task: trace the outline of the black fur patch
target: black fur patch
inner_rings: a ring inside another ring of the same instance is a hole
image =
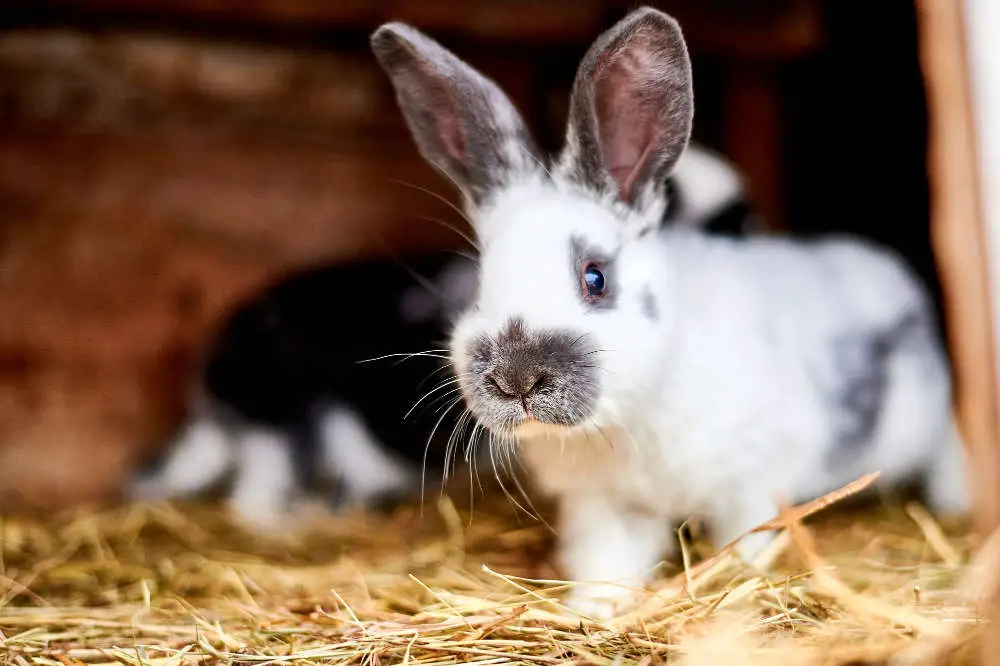
[[[210,397],[249,425],[288,432],[294,442],[297,468],[311,482],[309,467],[318,454],[316,420],[324,408],[335,401],[347,404],[364,414],[375,439],[415,463],[422,464],[429,435],[438,426],[429,450],[428,471],[442,467],[445,440],[454,428],[462,405],[443,411],[454,396],[441,389],[425,400],[404,420],[406,413],[426,392],[452,377],[441,357],[404,355],[444,346],[449,323],[438,316],[420,324],[402,324],[393,302],[409,289],[421,285],[413,273],[431,281],[457,259],[450,252],[398,260],[349,262],[306,268],[282,278],[239,306],[224,324],[210,353],[202,380]]]

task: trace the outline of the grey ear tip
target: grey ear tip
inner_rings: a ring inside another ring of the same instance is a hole
[[[371,47],[377,52],[389,48],[404,38],[406,33],[413,30],[407,24],[400,22],[387,22],[378,27],[371,35],[370,40]]]
[[[629,18],[636,23],[653,23],[669,30],[680,32],[681,28],[679,22],[672,16],[659,9],[649,6],[642,6],[631,13]]]

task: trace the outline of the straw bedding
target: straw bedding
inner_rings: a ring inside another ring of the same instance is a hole
[[[0,662],[19,664],[410,664],[424,666],[443,664],[792,664],[975,663],[979,591],[992,588],[1000,548],[993,537],[979,546],[961,523],[938,523],[913,502],[825,506],[829,501],[782,515],[776,545],[751,566],[729,554],[716,557],[697,538],[684,548],[684,565],[666,565],[636,611],[604,625],[586,620],[557,605],[561,586],[551,563],[552,532],[540,522],[516,512],[503,498],[488,494],[460,507],[446,497],[385,515],[317,517],[298,535],[261,539],[237,529],[213,503],[114,507],[43,519],[7,517],[0,527]]]

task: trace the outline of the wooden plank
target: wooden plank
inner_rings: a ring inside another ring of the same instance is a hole
[[[973,118],[962,4],[953,0],[918,0],[921,60],[925,74],[930,125],[929,156],[932,203],[932,239],[940,271],[956,379],[957,415],[970,457],[970,476],[973,482],[976,526],[982,535],[991,534],[1000,524],[1000,439],[998,435],[996,352],[993,330],[997,314],[990,305],[991,272],[998,269],[990,264],[986,251],[981,185],[977,159],[977,138]],[[985,666],[1000,664],[1000,590],[988,591],[992,627],[985,634],[980,658]]]
[[[990,267],[986,251],[976,155],[977,149],[971,113],[960,6],[951,0],[918,0],[921,30],[921,57],[926,78],[930,129],[928,150],[931,186],[932,241],[940,271],[956,378],[957,416],[972,456],[978,528],[986,534],[1000,522],[997,484],[998,400],[993,330],[994,322],[990,299]]]
[[[280,28],[319,32],[333,28],[350,28],[369,30],[385,21],[396,20],[411,22],[428,31],[456,31],[479,39],[500,40],[523,43],[591,39],[600,27],[603,7],[601,0],[496,0],[477,2],[458,0],[244,0],[6,0],[6,12],[22,21],[80,20],[166,22],[179,22],[203,28],[219,27]]]
[[[102,127],[119,132],[149,132],[165,125],[196,127],[206,131],[258,130],[271,134],[287,133],[336,140],[338,135],[403,127],[389,85],[370,53],[298,49],[122,31],[95,34],[71,29],[26,29],[0,32],[0,113],[7,122],[21,118],[56,121],[66,126]]]
[[[436,34],[452,32],[476,39],[538,45],[577,44],[590,41],[604,28],[637,5],[627,0],[494,0],[471,2],[460,0],[246,0],[6,0],[6,22],[52,23],[61,22],[175,24],[202,30],[243,28],[261,30],[293,30],[316,34],[333,29],[370,30],[384,21],[404,20]],[[675,15],[680,20],[692,47],[723,55],[774,58],[795,58],[814,51],[822,45],[823,26],[819,0],[657,0],[649,3]]]
[[[23,119],[52,121],[70,127],[144,133],[170,127],[196,127],[207,133],[249,132],[329,144],[360,134],[394,134],[402,143],[411,144],[390,85],[368,50],[315,49],[198,38],[190,35],[152,35],[135,31],[92,32],[69,29],[38,28],[0,31],[0,121],[8,123]],[[461,54],[499,83],[518,106],[530,110],[536,76],[529,56],[509,53],[509,49],[466,45]]]

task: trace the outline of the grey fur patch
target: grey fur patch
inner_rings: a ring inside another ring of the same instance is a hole
[[[922,311],[907,312],[893,327],[882,331],[858,334],[842,338],[836,342],[834,350],[835,375],[837,383],[829,396],[835,431],[835,445],[832,455],[837,458],[856,456],[872,439],[877,429],[884,404],[888,378],[888,366],[892,356],[904,346],[930,334],[930,321]]]
[[[559,330],[529,330],[521,319],[514,318],[496,337],[482,336],[472,344],[469,350],[469,369],[471,378],[463,387],[466,399],[475,416],[486,426],[496,431],[509,432],[530,417],[547,424],[567,426],[579,423],[592,413],[599,391],[597,368],[594,358],[596,351],[590,347],[586,336]]]
[[[653,290],[647,284],[641,291],[639,295],[642,311],[645,316],[652,321],[656,321],[659,317],[659,308]]]
[[[572,269],[574,282],[578,285],[580,298],[588,307],[594,310],[610,310],[615,308],[617,301],[617,291],[615,287],[616,259],[616,253],[588,244],[585,239],[575,235],[570,238],[571,245]],[[588,296],[583,278],[584,269],[591,264],[596,264],[604,274],[606,283],[606,293],[600,297],[592,297]]]

